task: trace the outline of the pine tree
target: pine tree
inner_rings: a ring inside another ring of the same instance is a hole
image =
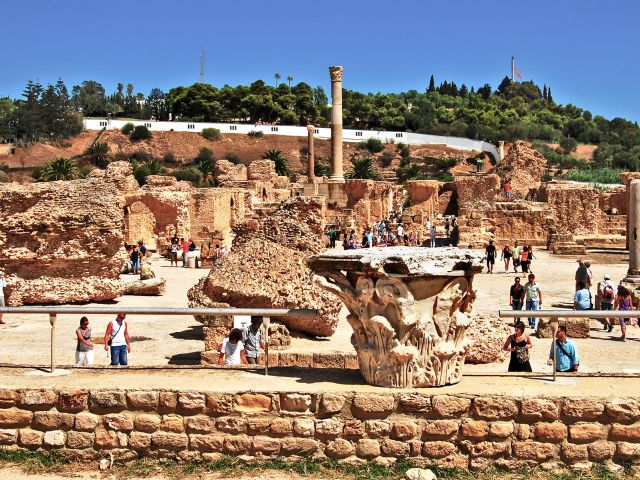
[[[553,104],[554,103],[553,98],[552,96],[550,87],[548,87],[547,90],[547,102],[551,104]]]
[[[505,94],[512,83],[511,79],[507,76],[505,76],[499,85],[497,89],[498,93],[503,95]]]
[[[459,94],[461,97],[465,97],[467,96],[469,92],[467,86],[463,83],[459,90]]]
[[[434,75],[432,74],[430,78],[429,86],[427,92],[428,93],[436,91]]]
[[[545,102],[546,102],[548,97],[547,88],[546,84],[544,84],[543,89],[543,93],[542,97]]]

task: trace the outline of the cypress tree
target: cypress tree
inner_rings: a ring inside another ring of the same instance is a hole
[[[545,102],[547,101],[548,95],[547,88],[546,84],[544,84],[542,97]]]
[[[427,92],[428,93],[436,91],[434,75],[432,74],[430,78],[429,86]]]

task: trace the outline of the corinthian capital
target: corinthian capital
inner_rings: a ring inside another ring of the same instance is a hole
[[[333,67],[329,67],[330,74],[332,83],[333,82],[342,81],[343,71],[343,67],[341,66],[331,66]]]

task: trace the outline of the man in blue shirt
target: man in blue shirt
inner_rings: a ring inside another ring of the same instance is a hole
[[[559,326],[556,335],[556,355],[557,361],[555,369],[559,372],[577,372],[579,367],[579,360],[577,351],[574,343],[566,337],[566,326]],[[548,364],[553,365],[553,344],[550,351]]]

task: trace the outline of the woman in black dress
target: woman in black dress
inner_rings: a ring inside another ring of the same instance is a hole
[[[529,336],[524,333],[525,329],[525,326],[523,322],[518,321],[514,326],[515,332],[513,335],[509,335],[505,341],[503,348],[503,350],[511,352],[511,357],[508,369],[509,372],[532,372],[532,370],[529,359],[529,350],[532,346],[532,344]]]

